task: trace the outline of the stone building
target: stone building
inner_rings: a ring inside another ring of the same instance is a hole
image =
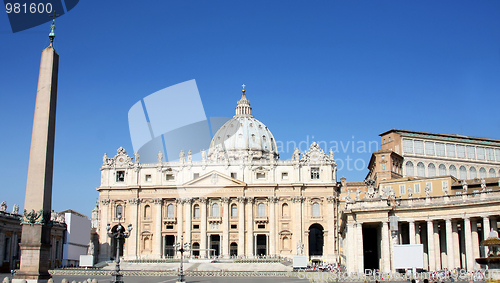
[[[479,245],[480,241],[486,238],[491,229],[498,230],[498,222],[500,214],[500,141],[480,138],[399,130],[391,130],[381,134],[382,144],[381,149],[373,154],[368,167],[370,171],[367,176],[364,187],[347,182],[341,188],[340,206],[341,260],[346,266],[348,271],[362,272],[366,269],[378,269],[387,272],[395,270],[391,255],[394,244],[423,244],[425,270],[435,270],[461,268],[470,270],[480,268],[474,260],[486,252]],[[390,218],[397,220],[395,225],[390,225]],[[355,197],[352,188],[356,188]]]
[[[20,260],[20,249],[19,244],[21,241],[21,232],[22,228],[21,223],[22,216],[19,212],[19,206],[14,205],[11,212],[7,212],[7,205],[4,200],[0,206],[0,273],[10,273],[10,270],[19,268]],[[62,255],[64,239],[64,235],[66,228],[63,217],[56,213],[52,213],[52,221],[51,240],[50,261],[49,265],[52,268],[62,265]]]
[[[282,256],[289,257],[299,254],[309,255],[313,259],[320,259],[335,263],[338,258],[337,236],[338,232],[337,210],[338,186],[336,180],[336,165],[332,152],[326,153],[314,142],[306,152],[295,151],[291,160],[280,160],[275,139],[270,130],[261,122],[253,117],[250,105],[244,91],[237,105],[235,115],[217,131],[212,140],[208,151],[201,151],[202,160],[193,162],[191,149],[186,148],[181,151],[178,162],[163,162],[163,152],[159,153],[157,163],[140,163],[138,154],[131,158],[121,147],[113,158],[104,157],[101,169],[101,184],[97,189],[99,193],[99,261],[114,258],[117,250],[116,242],[107,236],[106,229],[108,222],[114,231],[119,221],[134,225],[131,235],[123,245],[123,256],[127,259],[158,258],[176,256],[172,246],[182,238],[192,246],[191,253],[193,257],[218,256],[229,257]]]

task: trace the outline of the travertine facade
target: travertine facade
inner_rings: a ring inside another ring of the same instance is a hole
[[[116,251],[116,244],[106,236],[106,224],[116,227],[119,213],[124,223],[133,225],[132,233],[124,245],[123,254],[126,259],[155,258],[175,256],[172,245],[180,240],[181,236],[192,245],[192,256],[208,257],[212,255],[250,257],[259,255],[278,256],[289,256],[301,254],[334,262],[338,259],[337,236],[337,199],[336,164],[333,158],[333,153],[327,154],[314,142],[304,154],[296,150],[291,161],[279,160],[276,143],[273,136],[267,127],[252,116],[250,104],[243,89],[242,98],[238,101],[235,116],[219,129],[212,141],[208,152],[202,151],[202,161],[193,161],[191,151],[181,152],[178,162],[163,162],[163,154],[159,154],[157,163],[140,163],[137,155],[131,159],[122,147],[113,158],[104,157],[101,169],[101,184],[99,188],[100,211],[98,232],[100,244],[99,261],[113,258]]]

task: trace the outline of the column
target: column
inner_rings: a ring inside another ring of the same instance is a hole
[[[457,221],[452,221],[452,239],[453,247],[452,247],[454,258],[454,267],[462,268],[461,267],[461,263],[460,259],[461,255],[460,250],[460,244],[458,230],[458,225]]]
[[[223,206],[222,217],[222,227],[223,233],[221,246],[222,248],[222,254],[224,258],[229,258],[229,212],[230,214],[229,207],[229,200],[231,200],[227,197],[223,197],[221,198]]]
[[[156,258],[161,258],[162,254],[162,208],[163,200],[160,198],[155,198],[154,197],[153,202],[155,206],[156,213],[155,226],[155,235],[153,236],[154,242],[154,244],[153,253]]]
[[[356,232],[354,229],[354,222],[352,219],[348,219],[348,221],[346,225],[347,226],[346,243],[344,243],[344,251],[346,252],[348,273],[349,272],[354,272],[358,269],[355,266],[356,261],[355,258],[355,252],[353,248],[354,246],[355,248],[355,236]]]
[[[472,238],[473,256],[473,263],[474,268],[477,267],[479,268],[479,264],[476,263],[475,259],[480,257],[478,230],[477,227],[477,222],[475,219],[471,219],[471,229],[472,235],[471,240]]]
[[[207,257],[207,250],[206,252],[207,246],[207,205],[208,199],[205,197],[200,197],[199,200],[201,204],[200,207],[201,224],[200,243],[200,249],[201,249],[200,253],[200,257],[205,258]]]
[[[253,214],[254,198],[252,197],[247,197],[247,206],[246,204],[247,209],[246,209],[248,221],[247,222],[247,246],[246,255],[250,257],[253,257],[254,253],[254,235],[253,230],[254,226],[253,219]]]
[[[184,243],[191,243],[191,239],[192,221],[191,213],[192,209],[192,201],[193,201],[192,197],[187,197],[185,200],[185,232]]]
[[[483,217],[483,239],[487,239],[489,237],[490,229],[490,221],[488,216],[484,216],[486,217]],[[482,257],[487,257],[488,251],[488,247],[484,246],[483,250],[483,254]]]
[[[391,270],[390,257],[390,242],[389,231],[388,222],[383,220],[382,224],[382,228],[381,233],[382,235],[381,240],[382,238],[381,242],[382,248],[381,246],[382,254],[382,266],[381,271],[384,272],[390,272]]]
[[[441,265],[441,269],[443,269],[447,267],[448,266],[447,249],[446,244],[447,246],[446,235],[446,224],[441,222],[439,232],[440,245]]]
[[[421,235],[421,231],[422,233],[419,222],[415,222],[415,243],[418,244],[422,244]]]
[[[245,197],[238,197],[238,249],[238,256],[241,256],[245,255],[245,208],[244,210],[245,202]]]
[[[447,260],[447,264],[448,270],[452,270],[455,266],[454,246],[455,246],[453,242],[452,222],[450,218],[446,218],[448,219],[445,219],[446,239],[446,246]]]
[[[108,235],[107,237],[107,232],[106,227],[109,222],[108,215],[110,200],[108,199],[101,199],[99,208],[100,212],[100,221],[99,242],[100,244],[98,261],[105,261],[109,260],[110,241]]]
[[[277,237],[276,228],[276,215],[275,211],[276,209],[276,205],[275,205],[278,200],[278,197],[272,196],[271,196],[267,199],[269,199],[269,226],[270,224],[269,231],[269,245],[268,249],[270,255],[275,255],[276,253],[276,242]]]
[[[436,259],[435,255],[434,232],[434,228],[433,221],[428,219],[427,224],[427,241],[429,264],[429,271],[435,271],[436,269],[435,259]]]
[[[442,269],[441,264],[441,249],[439,233],[439,224],[436,220],[436,222],[433,222],[434,226],[434,245],[435,259],[436,257],[435,264],[435,270],[440,270]]]
[[[139,219],[138,215],[140,200],[139,198],[133,198],[128,200],[129,205],[130,205],[129,209],[130,213],[127,217],[129,221],[133,226],[133,229],[129,238],[124,241],[129,242],[127,251],[122,251],[125,256],[126,254],[129,259],[136,259],[140,253],[138,249],[138,243],[140,240],[138,236],[138,231],[139,231],[138,227]],[[114,217],[110,217],[111,219]],[[125,249],[125,244],[124,247]]]
[[[335,196],[329,196],[325,198],[327,201],[326,210],[323,211],[323,215],[326,217],[327,223],[328,236],[327,247],[328,247],[324,254],[326,254],[330,261],[337,261],[336,253],[336,249],[335,247],[336,243],[335,236],[336,238],[335,221]]]
[[[356,258],[358,268],[357,271],[359,274],[363,274],[364,272],[363,243],[362,222],[358,222],[354,225],[356,225],[356,249],[357,253]]]
[[[466,265],[466,269],[470,271],[472,271],[474,266],[473,249],[472,241],[471,224],[470,217],[465,217],[464,220],[464,235],[465,247]]]
[[[293,236],[295,239],[295,246],[304,245],[305,248],[305,244],[302,238],[302,203],[304,199],[304,197],[300,196],[294,196],[296,197],[292,197],[292,199],[294,203],[295,215],[293,221],[293,228],[294,226],[293,232]]]
[[[414,220],[410,220],[409,223],[409,236],[410,244],[416,244],[415,226],[415,222]]]
[[[183,235],[183,225],[184,221],[183,216],[183,208],[184,198],[178,198],[177,200],[176,198],[177,206],[177,235],[175,243],[179,243],[181,242],[181,238]],[[176,252],[175,251],[174,256],[177,256],[178,253]],[[180,252],[179,255],[180,257]]]
[[[497,219],[495,216],[491,218],[491,229],[495,230],[493,231],[498,231],[497,223]]]

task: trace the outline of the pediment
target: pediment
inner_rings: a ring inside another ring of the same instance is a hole
[[[246,183],[235,179],[214,170],[204,175],[203,175],[196,179],[189,181],[182,186],[186,188],[193,187],[237,187],[246,186]]]

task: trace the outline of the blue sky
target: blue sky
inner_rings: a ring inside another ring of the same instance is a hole
[[[247,96],[251,102],[254,116],[268,126],[278,142],[325,141],[328,145],[339,144],[336,160],[345,164],[338,174],[352,181],[363,181],[371,152],[360,147],[362,143],[380,142],[379,134],[392,128],[483,137],[500,139],[500,118],[498,111],[500,88],[500,1],[207,1],[81,1],[72,11],[57,19],[55,47],[60,56],[53,194],[53,208],[58,211],[70,208],[89,215],[97,197],[103,153],[113,156],[120,145],[133,155],[126,114],[132,105],[149,94],[178,83],[195,79],[208,117],[234,115],[234,108],[241,95],[241,84],[246,84]],[[49,44],[50,23],[13,34],[4,13],[0,18],[0,69],[1,127],[0,200],[6,200],[10,211],[15,202],[23,208],[36,91],[41,51]],[[285,147],[280,158],[289,159],[293,150]],[[352,159],[348,170],[346,159]]]

